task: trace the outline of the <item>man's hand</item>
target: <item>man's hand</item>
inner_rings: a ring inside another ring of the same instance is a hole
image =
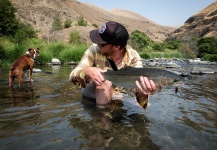
[[[141,76],[140,78],[140,82],[138,81],[136,81],[136,84],[140,92],[146,95],[152,95],[156,92],[156,88],[155,83],[151,80],[150,80],[146,77]]]
[[[104,77],[102,76],[102,72],[106,72],[105,71],[99,68],[95,67],[88,67],[83,70],[85,75],[89,76],[94,83],[98,86],[103,84],[105,81]]]

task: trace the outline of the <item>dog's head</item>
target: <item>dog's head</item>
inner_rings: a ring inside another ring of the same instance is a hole
[[[34,48],[36,49],[29,48],[27,52],[26,53],[27,55],[31,55],[29,56],[34,59],[39,56],[39,48]]]
[[[34,51],[34,59],[39,56],[39,48],[35,48]]]

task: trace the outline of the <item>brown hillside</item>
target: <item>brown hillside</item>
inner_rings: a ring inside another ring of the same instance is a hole
[[[189,40],[196,37],[213,37],[217,38],[217,1],[216,1],[196,14],[191,17],[186,21],[184,25],[177,29],[169,35],[169,39],[174,39]]]
[[[127,29],[131,32],[135,30],[139,30],[147,34],[152,40],[157,41],[162,41],[166,39],[168,34],[177,29],[174,27],[162,26],[136,13],[124,10],[113,10],[109,11],[88,3],[82,3],[78,1],[74,0],[12,0],[13,5],[17,8],[17,16],[23,21],[29,24],[35,28],[38,32],[39,37],[49,40],[53,40],[53,39],[66,42],[68,41],[70,33],[73,31],[79,31],[81,36],[88,42],[90,42],[89,37],[89,31],[94,28],[93,23],[101,27],[106,21],[111,20],[119,22],[125,25]],[[61,18],[62,22],[69,18],[72,22],[72,27],[59,31],[51,32],[52,26],[54,19],[58,14]],[[82,27],[76,26],[77,20],[81,15],[88,23],[88,27]]]

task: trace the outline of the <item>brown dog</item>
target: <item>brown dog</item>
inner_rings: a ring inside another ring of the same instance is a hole
[[[30,48],[29,48],[27,52],[22,56],[15,61],[10,68],[9,75],[9,87],[12,87],[12,83],[16,77],[18,78],[18,82],[20,87],[21,87],[23,83],[23,79],[24,73],[25,71],[30,70],[29,76],[29,80],[30,82],[34,81],[32,79],[32,74],[34,62],[34,59],[39,56],[39,48],[34,49]]]

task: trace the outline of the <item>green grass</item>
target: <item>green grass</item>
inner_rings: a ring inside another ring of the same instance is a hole
[[[0,41],[0,60],[1,64],[6,64],[11,63],[22,55],[30,48],[40,48],[40,55],[36,60],[37,63],[44,64],[51,62],[52,58],[57,58],[58,60],[59,58],[62,63],[67,63],[73,61],[78,62],[81,58],[84,52],[88,47],[86,44],[67,44],[59,42],[53,42],[47,43],[42,40],[38,39],[33,39],[29,40],[22,44],[15,44],[11,42],[10,42],[6,39],[1,38]]]
[[[150,52],[151,51],[147,52],[142,52],[140,53],[141,57],[145,59],[160,58],[166,58],[170,59],[175,58],[185,59],[188,57],[186,56],[180,52],[173,50],[167,50],[163,52],[152,52],[154,51]]]
[[[43,64],[50,63],[52,59],[52,58],[56,58],[60,60],[62,63],[66,64],[72,61],[79,62],[84,52],[88,47],[86,44],[67,44],[59,42],[52,42],[48,43],[42,40],[38,39],[31,39],[22,44],[15,44],[11,42],[10,43],[7,39],[1,38],[0,41],[0,60],[1,64],[6,64],[11,63],[26,52],[29,48],[40,48],[40,55],[36,60],[36,62],[45,65]],[[180,52],[173,50],[167,50],[163,52],[156,52],[152,51],[144,52],[140,52],[141,57],[145,59],[158,58],[166,58],[170,59],[175,58],[185,59],[188,57],[186,56]]]

